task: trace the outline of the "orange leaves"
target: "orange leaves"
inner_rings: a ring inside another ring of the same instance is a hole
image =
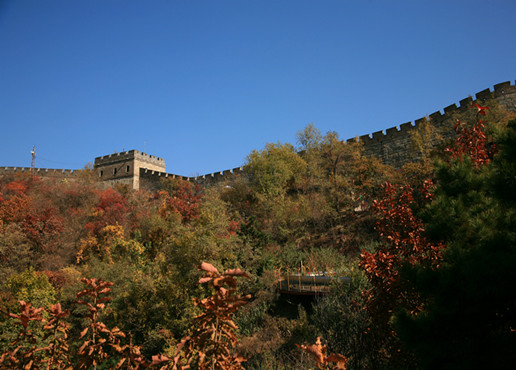
[[[232,287],[236,287],[236,281],[233,277],[244,277],[249,278],[249,275],[245,271],[238,269],[227,270],[221,275],[216,268],[212,265],[203,261],[198,267],[199,270],[207,272],[208,273],[197,282],[200,284],[211,282],[213,287],[221,289],[221,293],[224,289],[226,289],[222,287],[226,284]]]
[[[117,327],[110,329],[103,323],[98,321],[99,314],[105,307],[105,302],[111,300],[111,297],[103,296],[111,292],[112,282],[107,282],[101,279],[91,278],[93,279],[82,278],[81,281],[89,287],[81,291],[76,294],[77,298],[86,297],[90,297],[90,302],[78,299],[76,302],[87,307],[89,313],[87,317],[91,323],[80,333],[80,339],[85,338],[88,333],[90,338],[85,340],[79,349],[78,354],[81,358],[79,368],[84,369],[88,369],[92,366],[96,366],[109,358],[108,347],[114,350],[122,357],[118,363],[117,368],[125,363],[128,368],[136,368],[144,364],[144,360],[140,353],[139,347],[131,345],[122,345],[120,339],[126,337],[125,333]]]
[[[25,328],[27,328],[29,321],[42,321],[42,317],[40,313],[45,310],[42,308],[36,308],[32,307],[30,303],[20,300],[20,315],[9,313],[10,317],[20,320],[20,322],[15,322],[15,324],[21,325]]]
[[[208,283],[215,290],[215,294],[204,299],[194,299],[194,303],[204,311],[194,318],[194,328],[190,336],[184,337],[177,347],[177,355],[173,358],[162,355],[152,357],[152,366],[158,366],[162,369],[182,369],[193,368],[206,369],[210,368],[223,369],[243,369],[241,363],[246,360],[237,354],[232,354],[232,349],[238,344],[235,332],[237,325],[232,321],[231,316],[236,310],[250,299],[250,295],[242,296],[235,294],[236,288],[236,282],[235,277],[249,277],[245,272],[239,269],[228,270],[222,274],[211,264],[203,262],[197,268],[206,274],[199,280],[200,284]]]
[[[204,262],[202,262],[198,267],[199,270],[209,272],[214,274],[218,274],[218,270],[212,265],[208,263]]]
[[[239,269],[234,269],[230,270],[226,270],[228,271],[224,272],[224,275],[231,276],[238,276],[243,277],[250,278],[248,274],[244,271]]]
[[[25,195],[27,190],[27,184],[23,181],[13,181],[9,183],[8,183],[5,188],[6,190],[14,195]]]
[[[69,311],[63,311],[60,304],[51,305],[50,309],[46,310],[48,317],[48,321],[42,318],[42,313],[45,308],[33,308],[30,303],[20,300],[20,314],[9,313],[10,317],[16,319],[13,324],[22,326],[17,337],[11,345],[13,350],[4,352],[0,358],[0,368],[25,368],[23,369],[54,368],[61,369],[70,364],[68,356],[68,345],[66,341],[68,333],[68,325],[61,320],[69,315]],[[35,327],[28,325],[31,322],[41,322],[42,336]]]
[[[327,345],[322,345],[320,336],[318,337],[316,343],[312,345],[302,345],[296,344],[297,347],[310,354],[313,356],[319,369],[329,369],[332,362],[336,363],[332,369],[341,369],[345,370],[348,360],[345,356],[338,354],[331,354],[328,356],[326,356],[327,349]]]
[[[0,199],[0,219],[4,225],[5,224],[16,222],[24,222],[32,211],[32,199],[24,194],[20,194]]]
[[[184,358],[187,364],[185,368],[179,365],[179,355],[172,359],[163,356],[153,357],[153,364],[159,365],[165,364],[166,368],[180,368],[185,369],[191,365],[198,368],[242,369],[241,363],[246,359],[230,351],[236,346],[237,340],[235,332],[237,325],[232,321],[231,316],[237,309],[248,302],[250,295],[244,296],[236,294],[236,277],[249,277],[245,272],[239,269],[228,270],[222,274],[211,264],[203,262],[198,267],[200,271],[204,271],[205,275],[198,282],[202,284],[207,283],[216,291],[213,295],[204,299],[194,299],[194,304],[202,308],[202,313],[195,317],[194,322],[195,328],[189,337],[185,337],[178,346],[178,350],[184,350]]]

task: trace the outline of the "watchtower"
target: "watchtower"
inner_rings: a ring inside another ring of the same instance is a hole
[[[164,159],[134,150],[128,151],[94,158],[94,168],[100,180],[106,182],[110,187],[117,183],[128,184],[132,189],[138,190],[140,187],[140,169],[145,169],[162,172],[166,172],[165,162]]]

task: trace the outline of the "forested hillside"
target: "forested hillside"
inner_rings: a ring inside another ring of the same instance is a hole
[[[104,190],[86,170],[76,181],[61,181],[36,177],[3,177],[0,182],[0,368],[50,368],[204,368],[293,369],[337,366],[350,369],[379,368],[508,368],[516,359],[516,299],[513,293],[516,279],[516,120],[498,108],[475,104],[456,124],[457,140],[430,147],[440,135],[424,124],[412,134],[412,149],[418,161],[396,170],[364,155],[360,143],[344,144],[335,132],[321,133],[311,124],[298,133],[297,144],[273,143],[248,155],[244,176],[205,189],[188,181],[165,179],[159,192],[133,191],[123,185]],[[298,301],[278,294],[275,283],[278,271],[304,272],[331,271],[351,278],[350,282],[334,282],[328,295]]]

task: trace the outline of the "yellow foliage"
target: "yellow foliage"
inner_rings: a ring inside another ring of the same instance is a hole
[[[138,259],[144,254],[144,246],[140,243],[132,239],[128,240],[126,239],[124,229],[122,226],[117,224],[118,225],[108,225],[101,229],[98,235],[99,236],[89,235],[80,241],[80,247],[76,257],[77,263],[85,262],[93,255],[109,263],[113,263],[113,259],[114,255],[121,257],[127,257],[133,259]]]

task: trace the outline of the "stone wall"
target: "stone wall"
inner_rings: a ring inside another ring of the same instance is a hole
[[[183,176],[142,168],[140,169],[139,178],[139,183],[140,187],[151,190],[157,190],[159,187],[162,179],[179,179],[192,182],[203,186],[207,186],[222,182],[222,181],[229,180],[239,174],[244,173],[244,167],[239,167],[232,169],[208,174],[200,176],[190,177]]]
[[[127,184],[134,189],[144,188],[153,189],[157,187],[163,178],[178,178],[204,185],[214,184],[233,177],[244,172],[244,168],[240,167],[232,169],[194,177],[186,177],[167,173],[164,159],[134,150],[94,158],[94,168],[98,177],[106,186],[111,186],[117,183]],[[410,133],[419,127],[428,117],[424,117],[414,121],[405,123],[395,127],[350,139],[345,142],[359,141],[363,143],[366,155],[378,157],[385,163],[400,168],[403,164],[415,160],[410,150]],[[460,101],[458,106],[453,104],[428,116],[430,124],[437,128],[444,139],[454,136],[453,125],[454,127],[453,114],[471,109],[473,98],[469,97]],[[482,103],[491,99],[495,99],[499,105],[512,112],[516,113],[516,85],[508,81],[495,85],[493,90],[486,89],[475,94],[475,99]],[[36,168],[34,174],[38,176],[68,179],[74,179],[83,170],[55,169]],[[23,174],[30,174],[30,168],[24,167],[0,167],[0,176]]]
[[[140,189],[140,169],[145,168],[154,171],[166,172],[166,168],[164,159],[135,150],[122,152],[95,158],[94,163],[94,168],[100,180],[111,186],[116,183],[121,183],[129,185],[133,189]]]
[[[408,122],[395,127],[350,139],[346,142],[352,142],[357,141],[363,143],[366,155],[377,157],[385,163],[398,168],[404,164],[414,160],[410,150],[410,133],[417,128],[428,118],[424,117],[412,122]],[[437,128],[443,139],[454,137],[455,133],[453,129],[455,123],[453,119],[453,115],[459,112],[463,112],[470,109],[473,101],[471,96],[460,101],[459,106],[453,104],[444,108],[444,112],[438,111],[429,115],[428,119],[430,124]],[[495,99],[500,106],[512,112],[516,113],[516,85],[509,82],[504,82],[494,86],[494,90],[486,89],[475,94],[475,99],[482,103],[491,99]]]
[[[66,179],[76,178],[82,170],[60,169],[34,168],[34,175],[44,177],[48,177]],[[31,167],[0,167],[0,176],[14,175],[30,175],[31,171]]]

